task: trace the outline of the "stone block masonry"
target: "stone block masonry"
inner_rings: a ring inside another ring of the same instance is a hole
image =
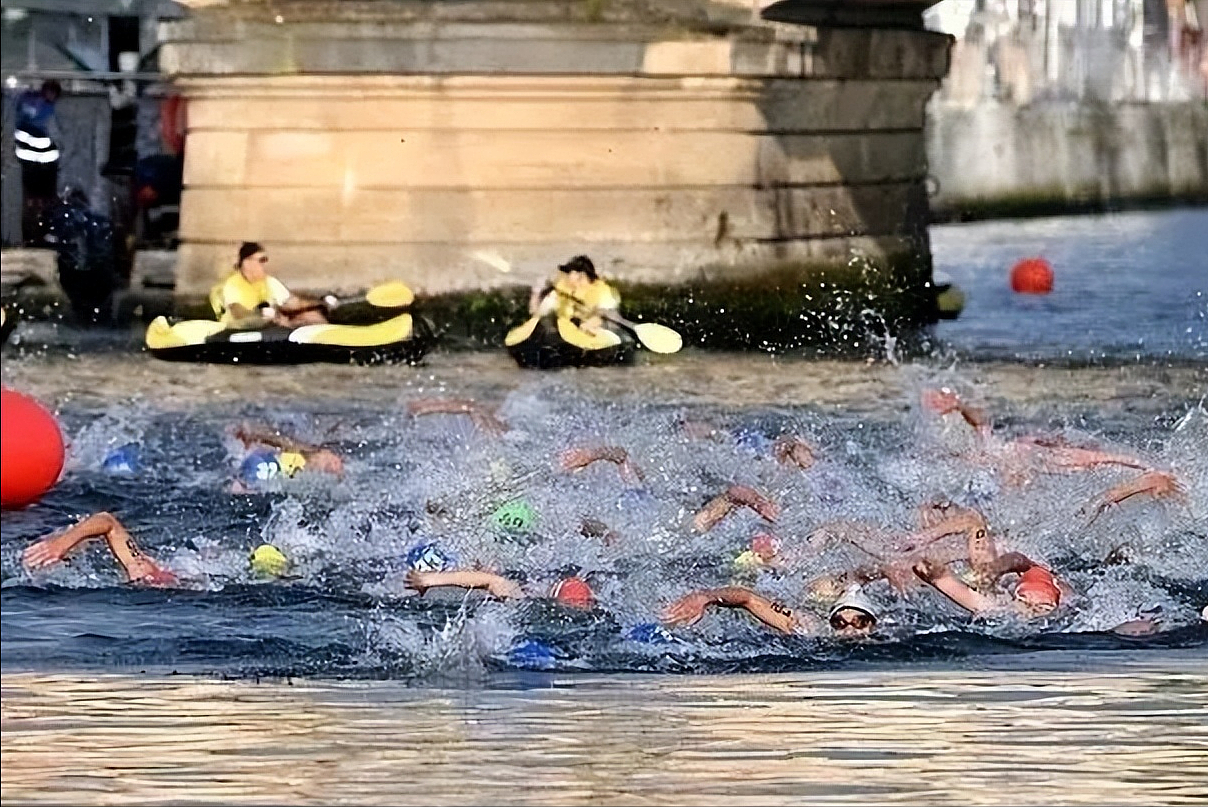
[[[245,239],[265,241],[282,278],[300,287],[349,289],[400,276],[426,294],[534,283],[571,255],[586,252],[621,282],[660,283],[757,277],[787,265],[845,267],[854,256],[913,268],[915,283],[928,279],[924,106],[946,70],[949,37],[920,30],[827,30],[765,23],[734,3],[670,3],[656,14],[635,3],[602,3],[593,21],[580,4],[562,2],[320,3],[295,1],[198,7],[187,20],[166,25],[161,64],[190,99],[178,283],[180,294],[200,294],[230,267],[235,245]],[[471,257],[479,249],[496,250],[517,267],[507,276]]]

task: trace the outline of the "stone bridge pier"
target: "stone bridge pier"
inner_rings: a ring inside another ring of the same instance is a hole
[[[771,4],[738,0],[246,0],[195,4],[188,19],[165,24],[160,64],[190,100],[177,293],[196,296],[229,269],[239,240],[259,240],[271,247],[275,272],[297,287],[350,289],[398,276],[430,295],[534,283],[571,255],[587,252],[602,270],[623,283],[664,285],[737,283],[769,292],[821,270],[881,268],[902,288],[920,288],[930,279],[924,107],[947,70],[950,37],[922,30],[921,13],[930,0],[789,0]],[[474,256],[485,249],[514,265],[506,274]]]

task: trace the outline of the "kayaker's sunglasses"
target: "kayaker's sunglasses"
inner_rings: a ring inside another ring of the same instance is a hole
[[[875,625],[875,619],[868,615],[862,612],[856,612],[853,616],[849,617],[840,612],[830,617],[829,622],[831,626],[834,630],[842,630],[846,628],[851,628],[857,630],[864,630],[869,629]]]
[[[261,264],[266,264],[269,260],[268,256],[261,256],[256,259],[256,261]]]

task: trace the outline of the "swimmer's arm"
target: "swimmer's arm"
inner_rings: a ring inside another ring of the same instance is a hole
[[[498,599],[519,599],[525,596],[517,583],[494,573],[472,570],[433,572],[421,572],[413,570],[406,575],[406,583],[408,587],[416,590],[422,595],[428,588],[445,587],[455,587],[469,589],[485,589]]]
[[[970,612],[976,614],[994,610],[998,605],[997,601],[974,590],[953,575],[946,566],[923,561],[915,565],[914,570],[916,574],[953,602]]]
[[[32,570],[50,566],[63,560],[81,545],[91,540],[106,537],[118,522],[113,515],[104,511],[88,517],[60,534],[46,536],[26,549],[23,555],[23,564],[27,569]]]
[[[740,587],[727,587],[693,592],[670,604],[662,613],[661,619],[668,625],[691,625],[698,621],[709,606],[743,609],[768,626],[785,633],[795,633],[800,623],[789,608],[765,598],[748,589]]]
[[[1022,574],[1037,564],[1025,555],[1018,552],[1009,552],[996,559],[992,567],[994,580],[1009,573]]]
[[[904,554],[916,552],[940,540],[953,535],[963,534],[970,530],[985,530],[986,526],[984,519],[979,515],[971,512],[967,512],[948,518],[929,528],[913,533],[904,539],[900,551]]]
[[[282,451],[293,452],[304,454],[319,451],[320,447],[285,436],[276,431],[251,426],[247,424],[241,424],[235,431],[235,436],[246,446],[257,444],[276,448]]]

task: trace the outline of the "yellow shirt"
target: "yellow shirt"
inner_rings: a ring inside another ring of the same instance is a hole
[[[283,305],[291,296],[290,292],[280,281],[268,275],[262,280],[253,283],[246,280],[240,272],[236,271],[223,283],[221,294],[224,311],[222,321],[229,325],[234,319],[230,312],[231,306],[237,304],[251,311],[255,311],[260,305],[265,304],[277,307]]]
[[[547,295],[541,306],[539,313],[544,316],[555,312],[558,317],[584,319],[590,316],[593,312],[601,310],[618,310],[620,301],[619,295],[614,288],[605,281],[596,279],[587,288],[574,293],[569,285],[561,279],[554,284],[555,290]]]

